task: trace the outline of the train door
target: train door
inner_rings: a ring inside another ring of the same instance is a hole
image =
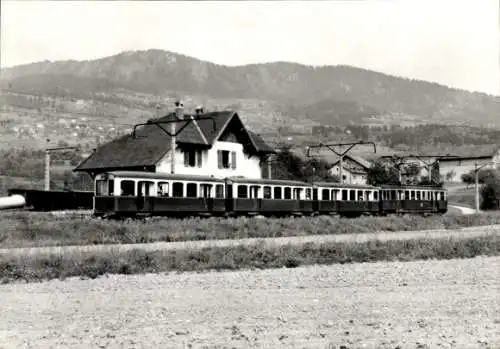
[[[313,212],[318,212],[319,208],[318,195],[318,190],[317,188],[313,188],[312,193],[312,200],[313,200],[312,204]]]
[[[232,212],[234,208],[233,193],[233,186],[232,182],[227,181],[226,184],[226,200],[225,198],[226,206],[226,213]]]
[[[205,202],[205,206],[210,213],[213,209],[213,201],[211,193],[213,185],[209,184],[200,184],[200,193],[203,198]]]
[[[150,197],[152,196],[154,187],[154,182],[150,181],[139,181],[138,184],[138,193],[136,203],[138,212],[139,211],[145,210],[149,210],[151,209],[150,205],[149,205],[151,201]]]

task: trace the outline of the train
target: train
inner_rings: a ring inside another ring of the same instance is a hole
[[[362,215],[413,214],[424,215],[439,215],[447,212],[447,190],[439,186],[391,185],[378,186],[346,184],[327,182],[306,182],[290,180],[268,179],[251,179],[243,177],[216,178],[212,176],[205,176],[133,171],[111,171],[98,174],[95,178],[95,191],[93,197],[93,215],[97,217],[114,218],[158,216],[173,216],[177,217],[196,216],[218,216],[222,217],[245,216],[268,216],[266,217],[333,215],[348,217],[358,217]]]

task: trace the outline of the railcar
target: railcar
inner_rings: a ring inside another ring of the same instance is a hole
[[[296,215],[309,215],[313,213],[312,185],[304,182],[288,180],[256,179],[251,179],[240,177],[231,177],[226,179],[226,212],[230,215],[258,215],[273,216]]]
[[[441,214],[447,212],[447,197],[445,189],[433,187],[399,186],[381,186],[357,185],[322,182],[311,183],[287,180],[253,179],[241,177],[216,178],[208,176],[185,175],[130,171],[114,171],[96,175],[93,207],[95,216],[112,216],[121,217],[150,215],[181,216],[227,216],[254,215],[275,216],[333,214],[351,217],[363,215],[407,214]]]
[[[444,188],[428,186],[416,186],[410,185],[396,186],[381,186],[381,213],[386,214],[442,214],[447,212],[447,192]]]
[[[319,196],[316,202],[316,212],[320,214],[338,214],[344,216],[355,217],[364,214],[378,215],[380,213],[379,194],[380,189],[376,186],[345,184],[325,182],[315,183]]]
[[[117,171],[103,173],[96,176],[94,203],[94,215],[99,216],[110,216],[165,215],[185,216],[194,215],[224,215],[226,211],[225,192],[225,184],[224,180],[206,176],[160,174],[151,172]]]

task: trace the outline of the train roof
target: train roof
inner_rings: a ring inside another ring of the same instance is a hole
[[[222,179],[210,176],[206,176],[183,174],[173,174],[152,172],[138,171],[112,171],[101,173],[100,175],[104,174],[111,175],[115,177],[126,178],[135,178],[154,179],[161,180],[159,179],[170,180],[184,180],[214,182],[224,182],[224,180]]]
[[[341,188],[339,189],[345,188],[350,189],[348,188],[355,189],[369,189],[373,190],[375,189],[379,189],[379,187],[375,186],[360,184],[339,183],[333,182],[315,182],[314,184],[319,187],[328,187]]]
[[[292,180],[270,179],[256,179],[241,177],[230,177],[226,178],[236,183],[260,184],[262,185],[266,184],[271,185],[283,185],[307,187],[311,187],[311,184],[301,181]]]
[[[388,189],[407,190],[405,189],[414,190],[434,190],[447,191],[447,189],[441,186],[423,185],[383,185],[382,184],[381,189]]]

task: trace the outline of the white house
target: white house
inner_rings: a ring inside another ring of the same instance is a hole
[[[359,157],[350,155],[345,155],[343,158],[342,171],[343,183],[356,184],[367,184],[367,172],[371,165],[368,161]],[[340,178],[340,159],[333,163],[333,165],[330,169],[330,173]]]
[[[461,175],[472,172],[476,167],[483,167],[480,169],[496,169],[500,168],[500,149],[498,149],[490,154],[474,156],[440,159],[439,164],[440,173],[444,181],[449,182],[461,182]]]
[[[201,110],[197,110],[196,114],[185,114],[182,108],[178,108],[175,113],[170,113],[163,117],[149,121],[154,123],[139,126],[134,134],[121,137],[101,146],[78,166],[74,171],[83,171],[89,173],[92,177],[101,172],[116,170],[129,170],[192,175],[208,175],[217,178],[222,178],[232,176],[242,176],[249,178],[258,179],[262,178],[261,161],[268,155],[275,152],[259,136],[246,129],[237,113],[232,111],[222,111],[205,113]],[[175,127],[179,132],[174,139],[169,135],[171,123],[161,123],[176,120]],[[172,151],[172,141],[175,141],[175,152]],[[206,118],[202,120],[195,120],[195,116]]]

